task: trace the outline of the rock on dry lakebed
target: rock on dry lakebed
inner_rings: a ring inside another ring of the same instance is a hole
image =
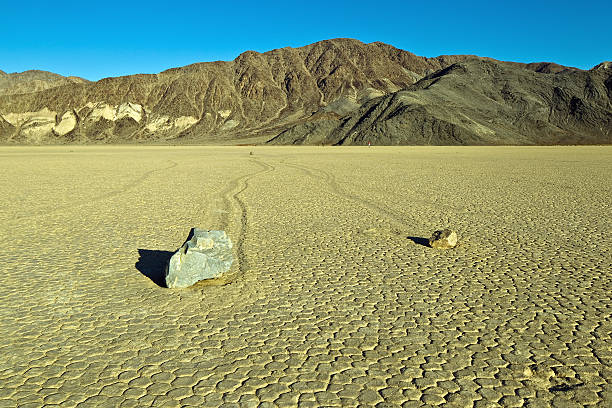
[[[193,228],[187,240],[170,259],[166,271],[165,281],[168,288],[183,288],[188,287],[201,280],[218,278],[230,269],[233,260],[231,240],[224,231],[211,231],[197,228]]]
[[[458,238],[456,232],[449,229],[445,229],[443,230],[439,230],[434,232],[429,240],[429,243],[432,248],[439,249],[448,249],[453,248],[456,246]]]

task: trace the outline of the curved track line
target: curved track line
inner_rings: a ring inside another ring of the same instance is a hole
[[[258,164],[263,169],[242,180],[243,184],[242,188],[235,192],[232,197],[240,209],[240,235],[236,250],[238,255],[240,276],[244,276],[248,269],[248,261],[243,248],[244,241],[248,228],[247,208],[243,198],[239,197],[250,186],[250,180],[254,177],[269,172],[274,171],[275,167],[271,165],[255,159],[254,162]]]
[[[95,196],[92,198],[75,202],[57,207],[50,210],[45,210],[32,214],[15,217],[15,220],[19,220],[41,216],[44,216],[52,214],[68,209],[72,209],[96,202],[103,201],[120,195],[134,188],[155,173],[176,167],[179,164],[171,160],[167,160],[172,164],[170,166],[154,169],[146,172],[132,181],[128,183],[119,189],[102,195]]]
[[[252,173],[237,177],[231,180],[226,187],[217,195],[221,197],[222,205],[222,211],[217,214],[218,209],[208,207],[207,220],[211,226],[224,230],[233,230],[237,238],[234,242],[238,265],[237,270],[234,274],[225,276],[220,283],[225,284],[230,283],[245,275],[248,269],[248,261],[246,258],[243,246],[248,228],[248,211],[244,199],[240,197],[248,188],[252,179],[257,176],[275,170],[274,166],[253,158],[253,162],[257,164],[261,169]]]
[[[330,191],[334,194],[347,200],[354,202],[360,206],[377,213],[388,220],[393,224],[402,228],[408,228],[410,227],[402,218],[390,211],[369,200],[367,200],[343,190],[338,183],[334,175],[322,169],[313,169],[302,165],[298,165],[294,163],[290,163],[282,162],[283,165],[297,169],[303,172],[308,176],[316,180],[323,180],[328,186]]]

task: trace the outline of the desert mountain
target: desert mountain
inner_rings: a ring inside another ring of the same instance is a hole
[[[31,70],[26,72],[8,74],[0,70],[0,95],[10,95],[36,92],[65,85],[86,83],[90,81],[77,77],[66,77],[46,71]]]
[[[284,48],[262,53],[247,51],[232,61],[199,63],[150,75],[135,75],[104,79],[94,83],[73,80],[45,89],[6,86],[0,94],[0,141],[7,143],[121,143],[128,142],[239,143],[254,137],[259,141],[271,140],[275,143],[362,143],[366,139],[379,144],[446,143],[555,143],[560,142],[609,143],[611,70],[605,66],[597,70],[583,71],[550,63],[523,64],[462,55],[424,58],[382,43],[365,44],[351,39],[334,39],[298,48]],[[0,81],[11,75],[1,73]]]
[[[562,70],[554,74],[522,69],[490,60],[474,58],[447,67],[427,76],[403,90],[370,100],[357,109],[347,114],[329,114],[329,107],[322,108],[318,114],[289,128],[270,142],[281,144],[365,144],[369,141],[380,144],[440,145],[469,144],[585,144],[612,143],[612,107],[610,101],[612,93],[612,70],[604,66],[590,71]]]

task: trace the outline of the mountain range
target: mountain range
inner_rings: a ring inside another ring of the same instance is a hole
[[[369,143],[389,145],[612,144],[612,63],[604,62],[587,71],[546,62],[528,64],[502,61],[469,55],[453,55],[425,58],[380,42],[367,44],[351,39],[332,39],[297,48],[282,48],[263,53],[246,51],[232,61],[205,62],[167,70],[157,74],[142,74],[102,79],[96,82],[39,71],[10,74],[0,71],[0,144],[131,143],[239,144],[245,143],[361,145]]]

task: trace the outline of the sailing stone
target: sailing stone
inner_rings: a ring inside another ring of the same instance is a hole
[[[445,229],[443,230],[439,230],[434,232],[429,240],[429,243],[432,248],[441,249],[447,249],[454,248],[457,244],[458,238],[456,232],[449,229]]]
[[[167,288],[186,288],[201,280],[219,278],[230,269],[233,261],[232,242],[225,232],[216,230],[211,231],[198,228],[193,228],[183,246],[176,251],[170,259],[166,271],[165,279]]]

